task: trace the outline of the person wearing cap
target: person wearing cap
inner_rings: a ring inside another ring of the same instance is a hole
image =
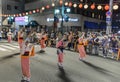
[[[58,66],[59,68],[63,68],[63,62],[64,54],[63,52],[64,48],[69,44],[67,43],[66,42],[66,35],[63,35],[63,38],[57,42],[56,46],[57,50],[58,62]]]
[[[25,42],[23,42],[23,44],[22,49],[20,53],[21,55],[21,61],[22,75],[22,81],[25,82],[30,82],[31,75],[30,72],[30,56],[32,55],[33,57],[34,53],[34,46],[31,44],[30,44],[28,39],[27,38]]]
[[[81,37],[78,38],[78,46],[79,56],[79,60],[83,60],[86,56],[86,54],[84,46],[84,41],[83,43],[85,33],[83,32]]]

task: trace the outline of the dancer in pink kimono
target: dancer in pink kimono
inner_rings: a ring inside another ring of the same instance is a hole
[[[83,32],[81,37],[79,37],[78,42],[78,46],[79,56],[79,60],[84,60],[84,59],[86,56],[86,54],[84,46],[84,41],[83,43],[85,32],[84,34]]]
[[[23,44],[21,54],[21,62],[22,74],[23,74],[22,78],[22,82],[30,82],[31,75],[30,72],[30,56],[34,56],[34,46],[29,43],[29,41],[25,41]]]
[[[7,34],[8,39],[8,43],[11,43],[12,39],[12,32],[10,30]]]
[[[24,39],[23,40],[24,33],[22,29],[18,32],[18,41],[20,49],[21,50]]]
[[[65,47],[66,47],[68,43],[66,43],[65,35],[66,36],[65,34],[62,39],[59,41],[58,42],[56,45],[58,58],[58,66],[59,68],[63,68],[63,61],[64,55],[63,51]]]

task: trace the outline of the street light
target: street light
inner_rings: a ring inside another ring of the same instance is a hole
[[[71,11],[70,8],[68,8],[65,10],[69,13]]]
[[[60,12],[60,10],[59,9],[55,9],[55,14],[59,14]]]
[[[69,16],[66,14],[68,13],[72,10],[68,7],[65,7],[63,4],[62,7],[57,7],[59,8],[55,9],[54,14],[54,23],[58,23],[59,22],[58,19],[60,19],[56,16],[61,15],[62,19],[61,24],[61,30],[63,34],[63,25],[64,21],[67,22],[69,21]],[[57,22],[56,20],[57,18]]]

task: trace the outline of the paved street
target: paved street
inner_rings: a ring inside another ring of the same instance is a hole
[[[114,60],[109,59],[105,59],[101,57],[93,56],[86,56],[88,57],[84,60],[86,61],[79,61],[78,58],[78,53],[75,52],[65,51],[64,66],[64,70],[59,70],[57,66],[57,60],[56,49],[54,48],[49,48],[51,47],[46,48],[46,52],[44,53],[39,53],[39,47],[40,46],[36,45],[36,55],[35,57],[31,57],[31,73],[32,77],[31,78],[31,82],[119,82],[120,80],[120,64],[119,60],[118,62]],[[21,78],[21,71],[20,62],[19,49],[17,43],[13,43],[9,44],[4,42],[2,43],[0,43],[0,82],[20,82]],[[6,47],[4,46],[9,45]],[[6,51],[4,50],[9,49]],[[9,48],[10,47],[12,48]]]

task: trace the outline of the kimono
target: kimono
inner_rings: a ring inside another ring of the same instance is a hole
[[[10,32],[7,33],[8,41],[10,44],[12,40],[12,33]]]
[[[44,50],[45,46],[46,48],[45,42],[45,38],[43,36],[41,40],[40,39],[41,50]]]
[[[63,41],[59,41],[56,46],[57,48],[58,61],[58,63],[63,63],[63,55],[64,45]]]
[[[23,76],[23,80],[28,80],[29,81],[31,76],[30,71],[30,56],[34,56],[35,55],[34,46],[29,44],[28,42],[28,44],[24,43],[22,46],[21,57],[21,67]]]
[[[23,37],[24,33],[22,32],[18,32],[18,42],[21,50],[22,47],[23,39]]]
[[[79,38],[78,41],[79,44],[78,45],[79,57],[81,59],[85,58],[86,56],[85,48],[84,47],[83,38]]]

